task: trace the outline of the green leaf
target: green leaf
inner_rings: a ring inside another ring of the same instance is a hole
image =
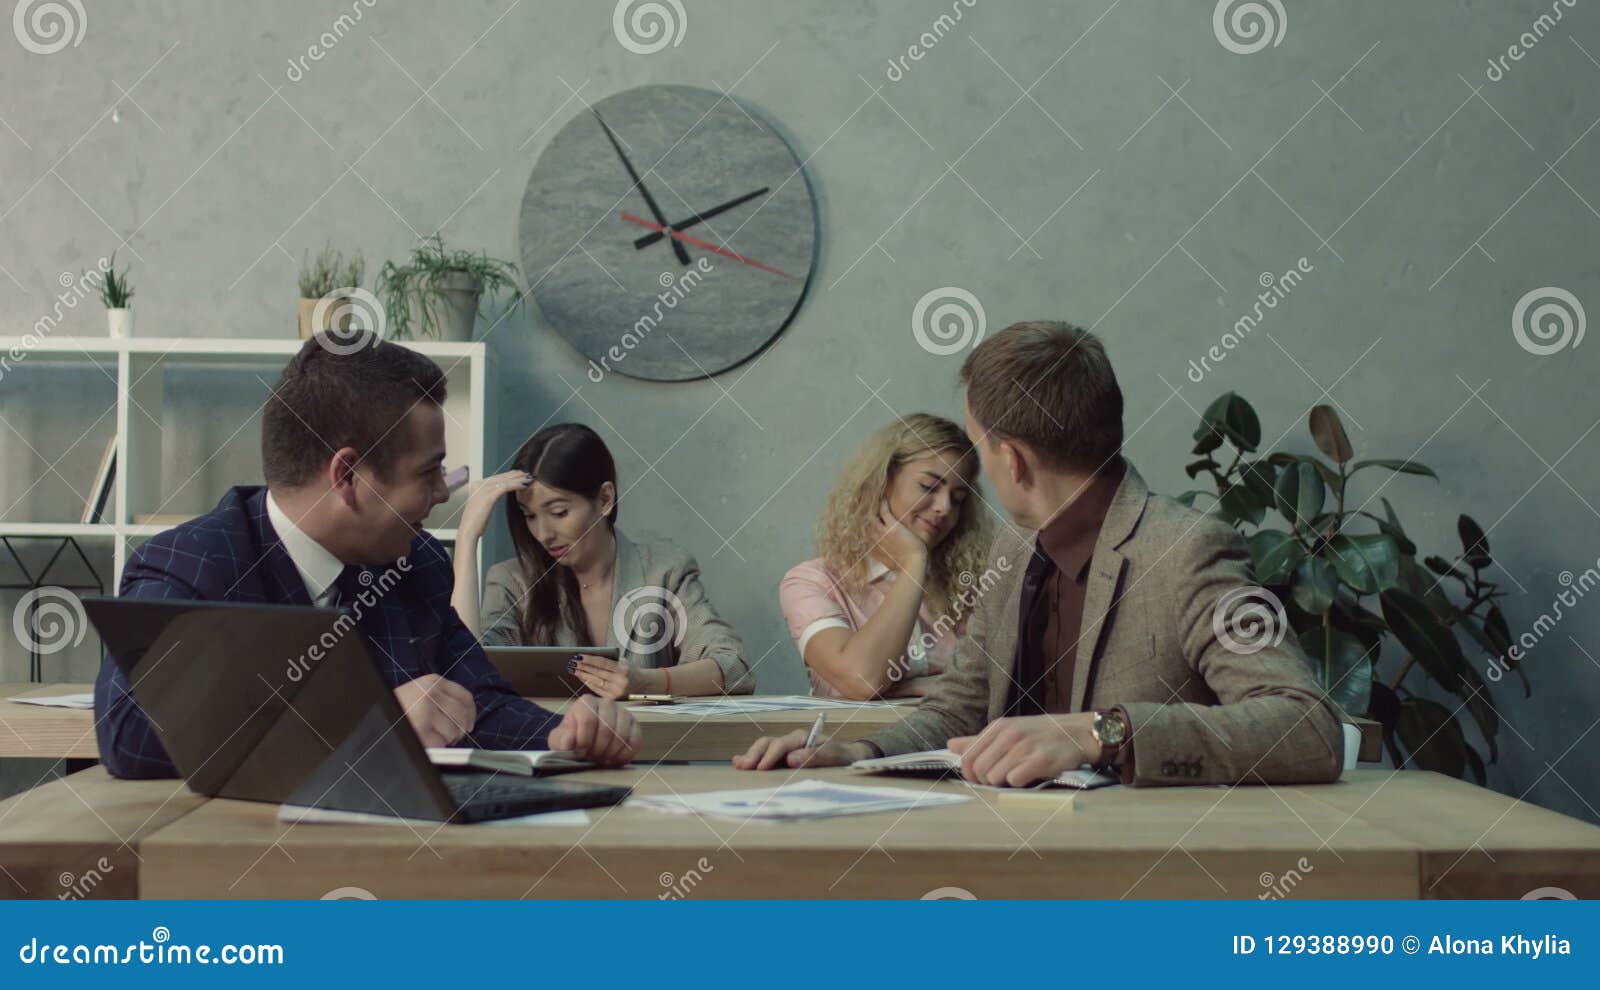
[[[1450,710],[1435,702],[1419,697],[1409,697],[1401,702],[1395,731],[1408,753],[1408,763],[1422,769],[1434,771],[1461,778],[1467,766],[1466,752],[1468,747],[1460,727]]]
[[[1493,643],[1496,652],[1503,654],[1510,650],[1512,643],[1512,638],[1508,623],[1503,613],[1498,605],[1492,605],[1486,614],[1483,625],[1485,632]]]
[[[1380,681],[1373,681],[1368,716],[1379,723],[1383,727],[1385,736],[1390,738],[1394,735],[1400,712],[1400,699],[1394,691]]]
[[[1321,614],[1332,605],[1338,584],[1338,578],[1333,566],[1324,558],[1315,556],[1306,556],[1297,566],[1294,572],[1292,595],[1297,605],[1308,613]]]
[[[1399,577],[1399,549],[1392,538],[1382,533],[1352,537],[1341,534],[1328,543],[1329,557],[1341,581],[1359,593],[1365,594],[1377,592],[1395,586]]]
[[[1325,497],[1325,487],[1320,476],[1312,465],[1302,461],[1284,470],[1279,476],[1276,489],[1276,500],[1279,510],[1295,529],[1303,529],[1309,527],[1322,508]]]
[[[1304,555],[1304,549],[1293,536],[1280,530],[1263,529],[1253,534],[1248,540],[1257,580],[1266,586],[1287,583],[1296,565]]]
[[[1454,576],[1463,580],[1467,580],[1467,575],[1458,569],[1450,562],[1438,556],[1430,555],[1424,559],[1425,565],[1438,576]]]
[[[1260,460],[1241,464],[1239,472],[1239,478],[1267,507],[1275,503],[1275,484],[1278,472],[1276,467],[1265,461]]]
[[[1319,627],[1306,630],[1299,635],[1301,646],[1316,664],[1319,682],[1328,695],[1348,716],[1360,716],[1368,710],[1372,685],[1372,656],[1360,639],[1339,629],[1326,630]],[[1331,650],[1324,651],[1331,641]]]
[[[1193,479],[1201,472],[1219,467],[1218,463],[1210,457],[1208,457],[1192,462],[1185,466],[1185,471],[1188,478]]]
[[[1196,455],[1208,455],[1220,447],[1224,439],[1220,432],[1211,429],[1203,423],[1193,435],[1196,442],[1191,452]]]
[[[1337,414],[1330,405],[1315,405],[1311,411],[1309,421],[1310,432],[1319,449],[1337,463],[1342,464],[1353,458],[1353,449]]]
[[[1476,570],[1488,567],[1492,562],[1489,553],[1489,545],[1485,534],[1479,525],[1469,516],[1462,514],[1458,519],[1458,531],[1464,549],[1463,558],[1468,565]]]
[[[1352,475],[1361,470],[1370,467],[1380,467],[1401,473],[1430,477],[1438,480],[1436,473],[1430,468],[1417,462],[1409,460],[1383,459],[1372,459],[1355,462],[1351,467],[1348,473]]]
[[[1201,425],[1193,436],[1198,441],[1208,432],[1220,432],[1234,447],[1244,452],[1252,452],[1259,446],[1261,438],[1259,418],[1251,405],[1236,393],[1228,392],[1217,398],[1205,411]]]
[[[1242,521],[1256,526],[1264,519],[1266,506],[1246,485],[1236,484],[1229,487],[1221,494],[1219,508],[1224,518],[1236,525]]]
[[[1402,554],[1409,556],[1415,556],[1416,548],[1413,542],[1407,537],[1401,524],[1390,502],[1385,498],[1380,498],[1385,510],[1385,521],[1379,524],[1382,531],[1387,533],[1394,538],[1399,547]]]
[[[1175,501],[1190,508],[1194,507],[1195,499],[1200,496],[1207,495],[1213,495],[1213,493],[1202,490],[1188,490],[1175,497]]]
[[[1462,689],[1460,669],[1466,662],[1459,643],[1421,599],[1406,591],[1396,588],[1391,588],[1382,592],[1380,598],[1383,615],[1395,637],[1433,679],[1452,693],[1460,694]]]

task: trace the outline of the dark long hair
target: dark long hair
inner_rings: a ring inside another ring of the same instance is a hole
[[[515,493],[508,493],[504,500],[507,521],[520,566],[530,586],[519,616],[523,644],[540,645],[555,643],[557,629],[563,621],[579,636],[581,646],[601,643],[587,627],[578,580],[572,569],[560,566],[530,532]],[[605,481],[616,487],[616,472],[613,458],[601,437],[588,427],[574,422],[553,425],[532,436],[515,455],[511,469],[528,472],[536,482],[591,498],[597,498]],[[615,527],[618,510],[616,500],[606,518],[606,525]]]

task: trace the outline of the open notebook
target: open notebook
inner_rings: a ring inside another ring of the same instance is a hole
[[[959,775],[961,757],[947,748],[857,761],[851,764],[852,768],[864,772],[906,776],[937,777]],[[1120,783],[1118,779],[1090,768],[1082,768],[1063,771],[1053,778],[1039,783],[1034,787],[1063,787],[1084,790]]]
[[[436,768],[451,769],[492,771],[525,776],[539,776],[594,768],[592,764],[579,758],[572,751],[530,750],[524,751],[479,749],[459,747],[439,748],[431,747],[426,750],[429,758]]]

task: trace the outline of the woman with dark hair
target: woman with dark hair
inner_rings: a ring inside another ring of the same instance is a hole
[[[692,695],[751,693],[755,686],[737,634],[717,614],[703,588],[695,558],[669,542],[634,542],[617,529],[618,496],[614,461],[603,440],[587,426],[570,423],[545,428],[528,440],[514,458],[512,471],[483,480],[464,507],[455,549],[456,582],[451,604],[485,645],[617,646],[621,651],[621,662],[578,653],[573,673],[596,694],[613,700],[637,693]],[[477,602],[478,544],[496,503],[502,503],[517,556],[492,565],[486,573],[481,614]]]

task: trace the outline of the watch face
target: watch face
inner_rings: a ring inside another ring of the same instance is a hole
[[[519,228],[524,275],[534,300],[557,332],[592,362],[588,373],[615,372],[643,379],[675,381],[711,376],[747,360],[774,339],[795,313],[807,288],[815,250],[817,209],[800,163],[785,141],[758,115],[715,90],[660,84],[617,93],[576,114],[551,140],[532,171],[522,204]]]
[[[1106,745],[1118,746],[1123,743],[1126,733],[1126,725],[1123,719],[1112,714],[1098,714],[1095,720],[1095,732]]]

